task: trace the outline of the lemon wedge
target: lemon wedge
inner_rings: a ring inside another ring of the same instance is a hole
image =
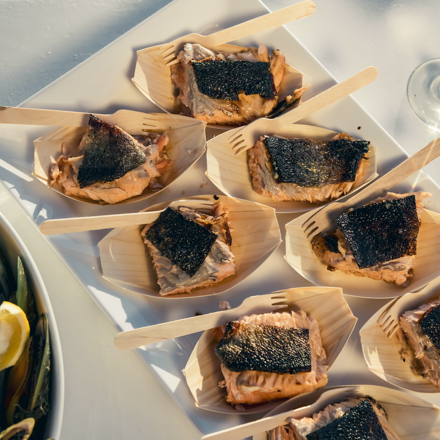
[[[5,300],[0,307],[0,371],[16,364],[23,352],[29,337],[30,328],[28,320],[23,310],[18,306]]]

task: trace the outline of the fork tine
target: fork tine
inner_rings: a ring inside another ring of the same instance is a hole
[[[240,135],[234,142],[230,142],[231,147],[234,152],[235,154],[236,152],[236,150],[242,147],[244,142],[244,140]]]
[[[166,67],[170,67],[171,66],[179,63],[179,60],[178,59],[174,59],[173,61],[167,63],[166,66]]]
[[[307,236],[308,240],[309,238],[311,239],[312,238],[320,232],[318,226],[316,226],[316,227],[312,229],[312,230],[308,232]]]
[[[284,293],[279,293],[272,296],[271,295],[271,299],[286,299],[287,301],[287,295]]]
[[[396,324],[393,328],[388,334],[387,336],[391,339],[396,333],[400,327],[400,324]]]
[[[242,133],[238,132],[233,133],[230,137],[229,135],[228,139],[231,145],[233,143],[238,139],[242,137]]]
[[[247,149],[245,145],[243,148],[237,148],[236,151],[234,151],[235,156],[238,156],[244,152],[248,150],[248,147]]]
[[[301,226],[305,233],[314,223],[315,225],[315,220],[309,217],[310,218],[307,218]]]
[[[396,325],[394,319],[391,319],[383,328],[384,332],[387,333]]]
[[[245,141],[243,140],[229,144],[231,145],[231,148],[234,154],[238,153],[236,152],[244,145],[239,145],[241,144]]]
[[[171,44],[167,44],[160,47],[161,53],[161,55],[163,55],[171,50],[174,50],[174,44],[170,43]]]
[[[390,304],[390,306],[386,308],[378,318],[376,322],[378,323],[380,327],[382,327],[384,320],[387,316],[388,312],[392,306]]]
[[[387,316],[391,316],[389,314],[389,312],[397,301],[399,299],[397,298],[391,302],[385,309],[378,318],[376,322],[382,327],[382,326],[385,321]]]
[[[145,127],[155,128],[158,127],[158,119],[145,119],[143,123],[141,124]]]
[[[236,155],[237,155],[237,152],[241,149],[243,145],[239,145],[244,142],[243,140],[238,143],[233,144],[231,145],[233,153]]]
[[[174,60],[176,57],[175,53],[173,52],[171,52],[171,53],[163,57],[163,61],[166,63],[167,63]]]

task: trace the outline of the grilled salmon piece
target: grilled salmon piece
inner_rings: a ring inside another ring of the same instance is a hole
[[[420,216],[423,209],[422,200],[432,194],[421,192],[402,195],[391,193],[370,203],[359,209],[350,211],[336,219],[339,227],[334,231],[315,237],[312,241],[312,248],[319,260],[327,265],[328,270],[339,270],[345,273],[393,283],[399,286],[407,287],[413,275],[413,268],[416,256],[417,237],[420,225]]]
[[[369,142],[355,139],[345,133],[339,133],[330,141],[317,141],[306,139],[287,139],[270,136],[262,136],[248,152],[248,165],[254,190],[263,196],[278,201],[306,201],[312,203],[325,202],[339,198],[351,190],[362,173],[365,157],[369,150]]]
[[[354,398],[338,403],[329,405],[323,410],[311,417],[305,417],[301,419],[290,419],[290,424],[279,427],[269,432],[268,439],[273,440],[353,440],[365,439],[372,440],[400,440],[400,438],[395,432],[387,420],[387,415],[385,411],[375,400],[370,397],[363,398]]]
[[[397,334],[402,344],[402,348],[400,352],[402,359],[410,365],[412,370],[417,374],[431,381],[434,385],[440,389],[440,298],[427,304],[422,305],[416,309],[407,311],[400,317],[400,328]]]
[[[242,125],[269,114],[277,108],[279,93],[284,74],[285,64],[285,58],[280,50],[273,51],[273,56],[269,56],[267,48],[262,44],[258,49],[253,48],[237,53],[232,53],[221,51],[213,51],[198,44],[187,43],[177,57],[180,63],[173,65],[171,77],[178,91],[177,101],[185,115],[193,117],[211,124],[232,125]],[[282,108],[283,111],[298,104],[301,96],[308,87],[304,87],[293,92]]]
[[[225,333],[220,337],[216,352],[222,363],[221,369],[225,379],[219,384],[227,390],[227,401],[234,405],[246,404],[250,405],[294,396],[312,391],[327,384],[327,357],[321,341],[319,323],[311,316],[302,311],[297,312],[272,313],[243,317],[239,321],[230,323],[226,327],[218,330]]]
[[[49,188],[58,183],[66,195],[94,200],[109,204],[113,204],[141,194],[148,186],[153,190],[161,189],[160,177],[171,164],[164,149],[168,142],[168,138],[166,134],[161,135],[153,133],[135,138],[116,126],[107,123],[91,114],[88,128],[79,145],[80,156],[72,156],[63,144],[61,154],[51,166],[49,172]]]
[[[235,273],[234,257],[229,248],[232,242],[227,216],[228,212],[221,203],[217,203],[213,206],[211,214],[202,213],[190,208],[180,207],[178,211],[170,208],[160,214],[159,218],[154,222],[145,226],[141,234],[152,258],[157,275],[160,288],[160,295],[164,296],[179,293],[190,293],[193,289],[214,284]]]

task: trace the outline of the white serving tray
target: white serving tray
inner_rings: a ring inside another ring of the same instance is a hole
[[[26,107],[47,108],[110,113],[121,108],[143,111],[159,111],[135,87],[130,80],[134,70],[136,50],[164,42],[193,31],[207,34],[268,12],[267,8],[258,0],[210,0],[176,0],[127,33],[24,103]],[[265,293],[286,288],[311,285],[292,270],[283,258],[285,250],[283,245],[253,274],[236,288],[217,297],[185,298],[168,301],[151,298],[125,291],[108,283],[101,277],[97,243],[108,231],[94,232],[48,237],[48,241],[70,268],[118,330],[125,330],[217,310],[219,300],[229,300],[232,306],[238,305],[246,296]],[[36,226],[46,219],[137,211],[146,207],[145,202],[116,206],[99,206],[77,203],[47,189],[32,177],[33,140],[51,131],[52,127],[11,126],[0,126],[0,178],[35,223],[35,234],[39,234]],[[225,429],[241,422],[253,420],[257,416],[226,416],[207,412],[196,408],[181,371],[200,335],[196,334],[137,350],[140,358],[156,375],[178,404],[203,434]],[[300,122],[342,131],[370,140],[378,149],[379,174],[389,170],[405,157],[405,153],[375,121],[351,98],[346,99]],[[334,79],[304,47],[283,27],[238,41],[244,45],[266,43],[269,47],[282,49],[289,63],[305,73],[304,83],[313,83],[307,95],[312,96],[335,83]],[[329,386],[363,383],[385,385],[382,381],[367,371],[361,352],[359,338],[357,329],[329,375]],[[154,204],[185,196],[201,194],[214,194],[219,191],[205,177],[206,162],[203,157],[186,176],[150,200]],[[362,325],[385,301],[347,298],[350,306]],[[426,206],[435,211],[440,204],[440,190],[434,182],[422,173],[414,177],[411,186],[432,192],[433,196]],[[294,215],[279,215],[280,226],[293,219]],[[439,398],[432,398],[432,403],[440,404]],[[103,74],[107,77],[105,83],[100,80]]]

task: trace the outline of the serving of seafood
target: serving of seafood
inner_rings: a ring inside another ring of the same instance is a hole
[[[327,356],[322,344],[319,324],[314,317],[302,312],[274,313],[246,316],[237,321],[228,323],[215,349],[217,355],[221,362],[221,369],[225,379],[219,384],[227,390],[226,400],[233,405],[243,404],[250,405],[294,396],[312,391],[327,384]]]
[[[422,200],[431,196],[427,193],[401,194],[388,193],[385,197],[376,200],[362,207],[348,212],[340,216],[336,221],[338,226],[336,230],[314,238],[312,242],[312,248],[319,260],[327,265],[329,270],[340,270],[345,273],[377,280],[383,280],[404,287],[408,286],[413,275],[413,267],[415,262],[417,249],[417,238],[421,222],[419,217],[423,211]]]
[[[402,345],[400,352],[402,359],[410,365],[412,370],[417,374],[431,381],[431,383],[440,389],[440,303],[440,299],[436,299],[413,310],[406,311],[400,318],[400,328],[396,333]]]
[[[228,218],[228,210],[220,203],[216,203],[210,213],[203,212],[181,206],[176,210],[168,207],[154,223],[145,226],[141,234],[153,260],[160,288],[161,296],[178,293],[188,293],[193,289],[214,284],[235,273],[234,257],[229,248],[232,244],[232,240]]]
[[[185,200],[179,199],[154,205],[141,212],[148,216],[151,212],[151,219],[141,221],[133,226],[123,225],[113,230],[98,243],[103,277],[125,289],[162,298],[186,298],[221,293],[235,286],[242,281],[260,265],[281,244],[279,224],[273,209],[256,203],[224,196],[206,195],[189,197]],[[258,242],[254,241],[256,236],[260,237]],[[118,216],[108,216],[117,220]]]
[[[340,197],[350,191],[359,179],[366,161],[365,156],[369,151],[369,141],[357,140],[344,133],[339,133],[332,140],[328,141],[305,139],[290,139],[274,136],[262,136],[248,152],[248,164],[253,188],[257,193],[277,201],[306,201],[311,203],[326,202]]]
[[[350,336],[356,321],[340,289],[329,287],[305,287],[282,290],[270,294],[273,305],[283,304],[284,308],[270,312],[274,308],[254,305],[241,315],[233,314],[227,301],[220,301],[223,317],[216,328],[206,330],[195,346],[184,370],[185,378],[198,407],[205,410],[228,414],[252,414],[267,411],[281,404],[281,400],[294,396],[305,395],[327,385],[329,371]]]
[[[348,400],[333,404],[328,405],[326,408],[310,417],[305,417],[298,420],[291,417],[289,425],[279,427],[271,431],[268,436],[268,440],[323,440],[327,439],[336,440],[355,440],[359,439],[380,440],[399,440],[402,438],[397,435],[392,427],[389,423],[386,411],[371,397],[368,396],[364,398],[352,398]]]
[[[67,147],[63,144],[61,154],[50,167],[49,174],[49,188],[56,184],[60,186],[65,195],[100,201],[111,205],[141,194],[148,187],[155,190],[163,188],[159,179],[171,162],[164,150],[169,140],[166,134],[161,135],[152,133],[145,136],[139,136],[133,137],[118,127],[110,124],[91,114],[88,128],[79,145],[80,156],[72,156]]]
[[[253,440],[392,440],[440,438],[440,409],[409,394],[357,386],[337,392],[328,386],[372,381],[359,352],[356,322],[374,313],[376,302],[346,296],[380,299],[415,293],[440,272],[440,214],[436,214],[440,191],[420,170],[440,154],[440,138],[431,150],[402,161],[402,151],[358,104],[355,93],[375,80],[378,70],[371,66],[339,83],[289,34],[293,29],[269,25],[238,32],[239,22],[256,17],[263,25],[267,7],[259,0],[204,4],[199,0],[176,0],[168,6],[175,19],[160,11],[150,27],[142,25],[131,33],[130,47],[117,43],[110,48],[118,81],[104,62],[99,68],[113,80],[86,101],[79,86],[77,101],[67,95],[66,108],[103,109],[103,114],[64,112],[61,124],[52,126],[48,106],[62,106],[51,96],[29,100],[30,107],[42,106],[40,124],[25,136],[36,145],[17,154],[0,139],[2,178],[26,210],[26,221],[51,234],[37,239],[46,240],[123,335],[126,350],[136,349],[141,361],[150,366],[205,440],[234,440],[260,434]],[[46,433],[56,406],[53,372],[55,367],[50,314],[33,304],[25,258],[20,259],[17,280],[0,305],[0,365],[4,365],[1,393],[4,414],[0,412],[0,438],[59,439]],[[392,386],[414,385],[413,391],[429,392],[432,403],[440,389],[440,299],[432,299],[424,305],[408,309],[400,318],[401,330],[384,352],[392,358],[391,368],[373,372],[385,344],[361,345],[368,369]],[[17,317],[21,343],[4,351],[2,312]],[[23,126],[33,123],[29,111],[0,107],[0,124],[7,124],[21,112]],[[115,398],[124,403],[114,381],[100,369],[110,408]],[[413,168],[407,166],[379,188],[378,172],[413,161]],[[295,20],[313,14],[314,4],[306,0]],[[86,90],[96,87],[90,75],[81,75]],[[341,57],[337,47],[324,48],[328,57]],[[287,402],[293,401],[290,413],[277,419]],[[3,273],[0,254],[0,293],[6,288]],[[242,426],[254,427],[261,422],[260,431],[240,431]],[[87,359],[74,360],[88,374]],[[124,423],[121,430],[129,432],[134,424]],[[51,133],[42,134],[44,125],[53,127]],[[78,113],[71,125],[67,113]],[[129,110],[111,111],[126,103]],[[16,176],[23,177],[23,189],[17,183]],[[35,179],[45,184],[30,188]],[[262,416],[275,408],[278,414]],[[354,67],[344,53],[343,61]],[[284,240],[286,249],[276,250]],[[206,161],[197,161],[206,151]],[[134,113],[143,117],[134,122]]]
[[[172,66],[172,73],[171,77],[179,92],[177,100],[181,107],[184,114],[211,124],[232,125],[241,125],[246,124],[260,117],[274,115],[291,108],[299,103],[302,94],[306,91],[307,87],[293,90],[287,98],[279,102],[279,95],[285,69],[285,58],[281,50],[274,50],[271,57],[265,45],[235,53],[220,51],[213,51],[198,44],[187,43],[177,57],[179,63]]]

